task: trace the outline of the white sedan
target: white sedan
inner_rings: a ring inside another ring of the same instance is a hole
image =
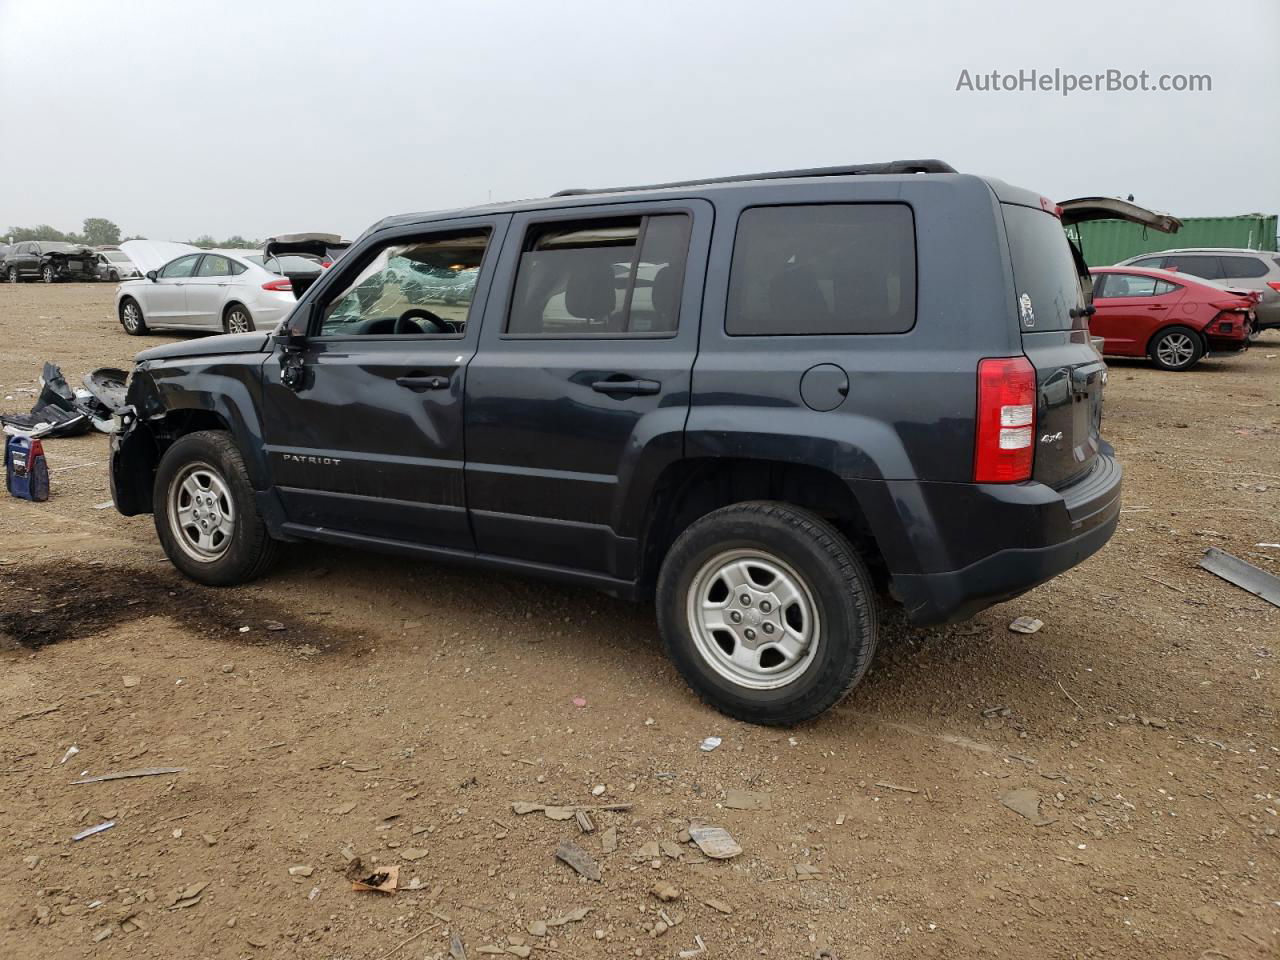
[[[238,333],[272,329],[297,305],[290,278],[264,268],[253,251],[202,250],[186,244],[140,240],[122,242],[121,247],[144,273],[144,278],[120,283],[116,296],[117,316],[128,335],[141,335],[153,329],[165,329]]]

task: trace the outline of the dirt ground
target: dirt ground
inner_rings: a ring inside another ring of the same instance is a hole
[[[579,589],[319,546],[292,547],[274,573],[250,587],[214,591],[182,580],[162,557],[149,517],[123,518],[108,507],[105,436],[49,441],[53,499],[41,505],[0,497],[0,957],[447,958],[455,935],[471,960],[496,952],[548,960],[603,957],[716,958],[1118,957],[1273,958],[1280,954],[1279,610],[1196,567],[1211,544],[1280,573],[1280,335],[1270,333],[1245,356],[1210,360],[1188,374],[1164,374],[1137,362],[1112,364],[1104,428],[1128,471],[1122,527],[1108,548],[1069,574],[959,626],[918,632],[890,625],[869,677],[843,706],[807,726],[782,731],[733,723],[699,704],[662,656],[651,611]],[[5,410],[28,409],[43,360],[60,362],[70,382],[166,338],[129,339],[113,318],[110,285],[0,286],[0,392]],[[732,860],[708,860],[680,836],[693,820],[727,827],[744,851]],[[599,864],[600,883],[581,878],[553,856],[562,840],[576,843]],[[395,894],[352,890],[349,857],[368,875],[399,866]],[[595,832],[584,833],[569,811],[515,813],[512,803],[630,807],[589,812]],[[153,767],[182,768],[166,775],[73,785],[77,777]],[[1045,621],[1033,636],[1006,629],[1022,613]],[[107,820],[115,827],[77,842],[72,835]],[[1029,819],[1001,803],[1030,795]],[[659,883],[679,889],[668,903],[650,892]],[[711,734],[724,740],[712,753],[698,747]]]

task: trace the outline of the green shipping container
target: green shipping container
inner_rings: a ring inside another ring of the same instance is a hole
[[[1089,266],[1108,266],[1138,254],[1168,249],[1200,247],[1230,247],[1277,251],[1277,215],[1253,214],[1233,217],[1184,218],[1181,230],[1174,234],[1166,234],[1121,220],[1088,221],[1068,228],[1068,233],[1079,245]]]

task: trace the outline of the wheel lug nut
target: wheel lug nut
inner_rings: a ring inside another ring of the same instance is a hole
[[[756,634],[754,630],[748,627],[744,632],[745,638],[749,641],[754,641],[756,637]]]
[[[732,622],[736,623],[740,623],[742,619],[742,614],[737,611],[732,611],[730,614],[730,618]]]
[[[773,608],[770,602],[766,600],[767,601],[761,601],[760,606],[761,611],[767,613]]]
[[[744,593],[740,597],[740,603],[744,606],[751,606],[751,599],[749,595]]]
[[[774,627],[772,623],[765,622],[762,626],[762,628],[765,634],[772,634],[774,631]]]

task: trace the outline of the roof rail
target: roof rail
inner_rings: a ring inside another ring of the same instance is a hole
[[[878,163],[810,168],[698,179],[654,184],[604,188],[570,188],[553,193],[555,197],[651,190],[743,181],[860,175],[910,174],[925,173],[957,173],[955,169],[946,162],[935,159],[897,160]]]

